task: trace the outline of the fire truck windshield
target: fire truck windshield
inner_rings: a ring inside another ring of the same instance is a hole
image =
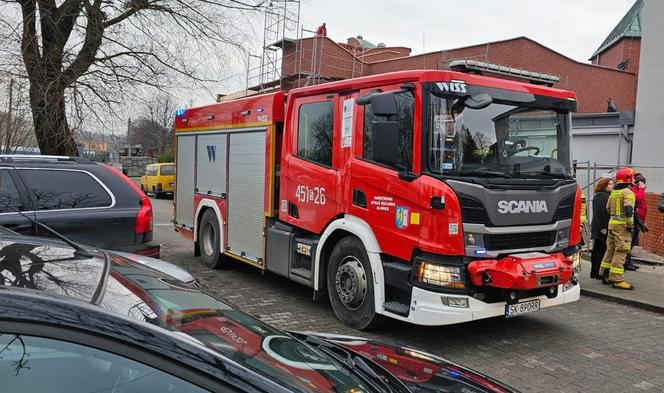
[[[471,109],[463,104],[464,97],[448,95],[432,88],[424,90],[427,95],[424,122],[428,122],[427,155],[429,171],[435,174],[459,177],[467,176],[532,179],[571,178],[571,166],[569,116],[566,110],[545,105],[547,100],[536,100],[533,95],[518,93],[527,98],[522,101],[500,99],[511,94],[496,94],[496,89],[484,89],[473,86],[472,94],[489,93],[494,101],[483,109]]]

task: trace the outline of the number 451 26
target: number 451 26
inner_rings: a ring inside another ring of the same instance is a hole
[[[296,189],[295,196],[297,200],[301,203],[311,203],[321,205],[325,205],[326,201],[325,188],[321,187],[311,187],[302,185],[298,185]]]

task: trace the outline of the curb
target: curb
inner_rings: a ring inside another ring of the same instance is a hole
[[[664,314],[664,306],[660,306],[648,303],[643,302],[636,300],[626,299],[591,290],[581,288],[581,294],[588,297],[609,301],[638,308],[650,311]]]
[[[635,262],[646,265],[655,266],[664,266],[664,262],[661,261],[644,258],[632,256],[631,259]]]

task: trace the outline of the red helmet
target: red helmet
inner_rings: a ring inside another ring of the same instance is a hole
[[[619,184],[631,184],[633,183],[634,175],[635,171],[631,168],[627,167],[623,167],[617,171],[616,174],[616,183]]]

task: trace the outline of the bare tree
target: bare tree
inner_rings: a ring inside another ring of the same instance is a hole
[[[9,81],[7,88],[7,99],[6,110],[0,112],[0,154],[13,154],[17,153],[19,148],[30,147],[36,146],[34,131],[30,118],[30,111],[27,96],[27,89],[25,81],[19,80],[11,79]]]
[[[20,43],[20,58],[30,83],[29,96],[36,136],[42,154],[76,154],[76,148],[67,115],[72,112],[71,105],[93,113],[101,107],[109,109],[125,100],[136,87],[148,86],[163,90],[175,76],[183,76],[200,83],[216,80],[205,73],[210,71],[203,66],[208,59],[228,56],[228,47],[239,48],[243,40],[241,30],[236,29],[238,13],[244,17],[262,6],[265,0],[129,0],[123,1],[101,0],[0,0],[4,12],[0,22],[1,38],[9,40],[15,37]],[[15,53],[2,48],[0,52],[11,58]],[[10,59],[0,65],[15,66]],[[19,8],[21,17],[12,18]]]

